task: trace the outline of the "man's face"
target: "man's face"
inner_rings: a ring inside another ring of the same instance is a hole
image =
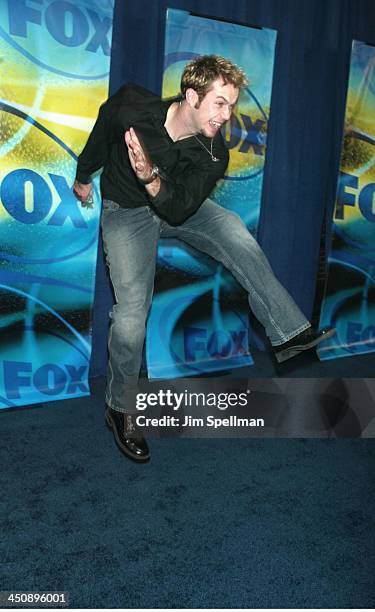
[[[192,117],[198,134],[199,132],[210,138],[214,137],[220,128],[229,120],[239,95],[239,89],[228,83],[223,85],[223,79],[218,79],[213,81],[209,90],[201,102],[198,108],[192,108]]]

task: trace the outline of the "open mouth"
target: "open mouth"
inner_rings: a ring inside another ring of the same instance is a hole
[[[221,127],[221,123],[217,122],[213,120],[210,120],[209,122],[212,127],[216,129],[220,129]]]

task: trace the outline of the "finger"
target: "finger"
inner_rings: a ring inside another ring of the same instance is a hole
[[[139,156],[140,154],[140,149],[137,145],[133,140],[129,140],[129,141],[127,144],[128,148],[134,155]]]
[[[135,144],[139,145],[139,141],[135,132],[133,128],[131,127],[130,127],[127,133],[128,134],[128,138],[127,143],[128,144],[131,146],[132,146]]]
[[[138,136],[133,127],[130,128],[131,138],[134,144],[139,147],[142,151],[143,153],[143,145],[141,140]]]
[[[132,167],[135,172],[136,170],[136,161],[134,156],[131,150],[129,149],[128,148],[128,153],[129,159],[131,166]]]
[[[132,140],[133,140],[138,143],[139,143],[139,141],[136,133],[133,127],[130,127],[130,131],[129,129],[131,136]]]

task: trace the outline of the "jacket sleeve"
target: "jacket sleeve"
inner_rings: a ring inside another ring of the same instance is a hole
[[[76,180],[83,184],[87,184],[91,182],[91,176],[101,168],[103,167],[109,155],[111,144],[117,139],[121,138],[121,132],[113,130],[114,117],[118,107],[118,98],[113,97],[109,99],[100,107],[97,119],[84,148],[78,158],[76,176]]]
[[[225,148],[219,162],[213,162],[207,155],[207,162],[198,168],[194,167],[179,174],[174,174],[170,177],[162,174],[160,191],[156,197],[149,196],[150,203],[152,207],[158,215],[166,220],[172,225],[179,225],[196,212],[203,202],[210,194],[214,188],[218,180],[223,177],[228,164],[229,156],[228,152]]]

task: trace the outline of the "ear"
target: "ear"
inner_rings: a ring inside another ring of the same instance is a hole
[[[185,98],[187,102],[191,108],[195,108],[199,101],[199,97],[196,91],[192,88],[188,88],[185,93]]]

